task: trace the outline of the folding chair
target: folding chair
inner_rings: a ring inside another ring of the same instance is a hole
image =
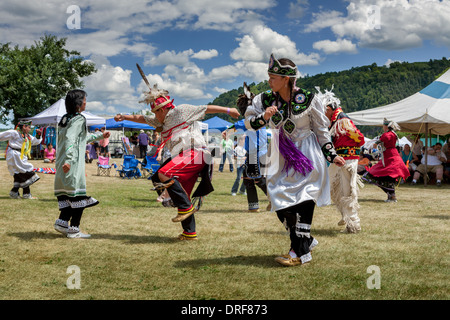
[[[148,178],[156,172],[160,167],[160,165],[156,158],[152,156],[146,156],[143,162],[140,162],[141,166],[142,176],[144,178]]]
[[[109,164],[110,158],[108,157],[99,156],[97,164],[97,175],[100,176],[110,176],[110,172],[112,167],[116,167],[117,166],[113,163],[112,165]]]
[[[137,178],[141,177],[141,173],[138,167],[138,166],[140,162],[136,159],[134,155],[124,155],[124,160],[122,166],[121,164],[122,169],[116,171],[119,172],[119,177],[131,179],[133,177],[137,179]]]

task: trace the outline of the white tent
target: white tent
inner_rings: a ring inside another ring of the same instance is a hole
[[[32,117],[23,119],[32,120],[33,124],[38,126],[47,125],[52,125],[56,127],[59,122],[66,112],[65,103],[65,99],[60,99],[55,103],[45,110],[38,114]],[[86,117],[87,122],[87,126],[98,125],[104,125],[106,120],[103,118],[92,114],[85,111],[81,114]]]
[[[398,123],[402,131],[416,133],[425,133],[425,146],[428,147],[428,135],[431,134],[443,135],[450,134],[450,68],[441,76],[421,91],[398,102],[391,104],[366,110],[350,113],[347,115],[358,125],[381,126],[384,118]],[[427,186],[427,174],[424,178],[425,182],[424,185]],[[425,159],[425,167],[427,163]]]
[[[348,115],[356,125],[381,126],[384,118],[397,122],[400,126],[402,131],[416,133],[427,133],[442,135],[450,134],[450,69],[424,89],[419,92],[400,101],[387,105],[366,110],[348,113]]]

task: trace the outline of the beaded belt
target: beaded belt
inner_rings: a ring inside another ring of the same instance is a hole
[[[336,153],[341,156],[344,157],[346,157],[359,156],[360,152],[360,148],[358,147],[338,147],[340,148],[336,148]]]

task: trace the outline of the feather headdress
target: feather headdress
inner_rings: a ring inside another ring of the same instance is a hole
[[[152,111],[155,111],[173,102],[173,100],[171,101],[169,95],[168,97],[169,92],[167,90],[158,88],[157,84],[155,84],[151,87],[150,83],[142,70],[138,64],[136,64],[140,74],[147,86],[148,86],[149,90],[144,92],[144,100],[138,102],[142,103],[143,102],[151,106]]]
[[[335,110],[340,107],[340,99],[338,99],[333,92],[334,86],[333,84],[332,87],[330,91],[329,92],[326,88],[324,93],[320,92],[320,87],[315,87],[318,92],[317,95],[323,106],[325,108],[328,106],[330,106],[332,110]]]
[[[394,121],[389,120],[385,118],[384,117],[383,124],[384,125],[385,125],[391,130],[397,131],[401,129],[399,125]]]
[[[151,105],[159,98],[165,98],[168,94],[169,93],[167,90],[158,88],[157,84],[156,83],[153,87],[149,87],[149,91],[144,92],[144,100],[143,100],[139,102],[144,102],[147,104]]]

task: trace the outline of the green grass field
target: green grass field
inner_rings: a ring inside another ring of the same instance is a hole
[[[5,300],[198,300],[409,300],[449,299],[449,248],[450,186],[445,184],[442,188],[401,185],[397,191],[398,203],[384,203],[385,195],[380,189],[367,184],[361,191],[360,198],[362,231],[358,234],[345,234],[337,224],[340,217],[334,206],[316,208],[311,232],[319,241],[310,264],[289,268],[279,266],[274,260],[277,255],[287,253],[289,246],[289,238],[274,212],[247,213],[246,197],[241,195],[233,197],[229,194],[236,174],[227,172],[218,173],[216,165],[213,180],[215,191],[207,197],[204,205],[196,217],[199,240],[195,242],[179,242],[175,237],[182,231],[179,223],[173,223],[171,219],[176,213],[175,209],[163,207],[158,203],[150,182],[144,179],[124,180],[118,177],[97,177],[95,162],[86,166],[88,194],[99,200],[101,205],[85,210],[80,229],[93,235],[89,240],[74,240],[65,238],[53,230],[53,224],[58,215],[57,203],[53,193],[53,175],[39,174],[42,179],[31,187],[32,194],[39,200],[10,199],[8,194],[12,186],[12,179],[7,170],[5,161],[0,161],[0,299]],[[41,161],[31,161],[37,167],[51,167]],[[261,192],[261,207],[265,208],[268,202]],[[69,266],[75,266],[79,272],[73,274]],[[79,289],[73,289],[69,284],[80,284]],[[380,284],[379,290],[369,284]],[[371,273],[374,267],[380,272]],[[121,159],[113,159],[120,165]]]

